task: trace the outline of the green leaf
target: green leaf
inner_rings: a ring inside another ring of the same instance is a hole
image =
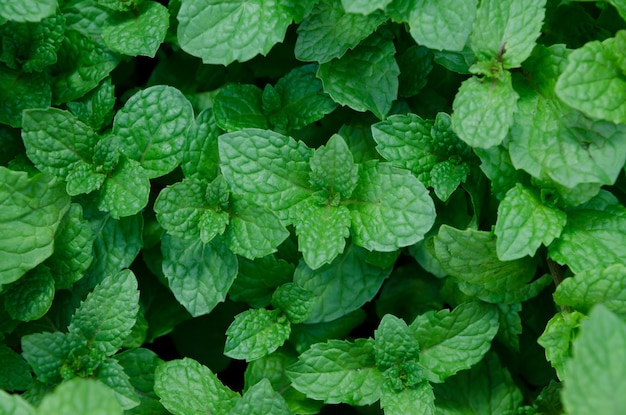
[[[230,223],[224,234],[224,241],[234,253],[250,259],[263,257],[276,251],[278,246],[289,236],[289,233],[276,215],[269,210],[244,200],[234,199],[231,200],[230,212]]]
[[[304,262],[300,262],[294,274],[293,281],[299,286],[313,293],[314,303],[311,314],[306,323],[329,322],[347,314],[359,308],[374,297],[379,290],[383,282],[391,272],[391,267],[383,269],[369,264],[365,261],[368,251],[350,243],[342,255],[338,257],[331,263],[314,270],[308,267]]]
[[[9,391],[24,390],[28,387],[32,380],[31,369],[27,362],[20,355],[4,344],[0,346],[0,364],[3,370],[0,374],[0,387],[2,390]],[[0,409],[2,406],[0,402]]]
[[[248,389],[244,394],[242,399],[238,400],[229,413],[235,415],[245,414],[248,415],[265,415],[269,414],[276,415],[291,415],[288,405],[281,395],[274,391],[269,380],[263,379],[255,385]]]
[[[470,172],[470,168],[468,164],[464,163],[458,164],[450,160],[446,160],[435,165],[431,171],[431,178],[430,182],[438,198],[443,201],[446,202],[453,192],[458,188],[460,184],[465,182],[467,177]]]
[[[158,177],[168,173],[175,169],[182,159],[182,152],[185,145],[187,130],[193,121],[193,109],[190,103],[180,91],[170,86],[153,86],[138,92],[129,98],[125,105],[117,113],[114,120],[113,133],[121,138],[121,151],[130,158],[138,161],[148,174],[150,178]]]
[[[553,295],[556,303],[562,306],[571,307],[584,313],[588,313],[595,304],[602,304],[608,309],[620,317],[626,317],[626,278],[626,266],[622,264],[615,264],[603,269],[593,268],[579,273],[574,277],[565,279],[558,285],[556,290]]]
[[[443,2],[435,0],[418,0],[410,12],[408,19],[411,35],[417,43],[432,49],[461,51],[467,42],[472,29],[477,7],[478,0],[465,0],[461,1],[449,0]]]
[[[124,55],[154,57],[160,45],[164,41],[169,25],[169,14],[167,8],[154,1],[140,2],[132,11],[113,13],[107,20],[102,32],[102,39],[109,48]]]
[[[352,405],[367,405],[375,402],[380,398],[383,381],[382,376],[375,366],[374,349],[374,341],[370,339],[358,339],[354,342],[333,340],[323,343],[317,343],[300,355],[298,361],[287,369],[287,374],[291,380],[294,388],[306,394],[309,398],[321,400],[327,403],[346,403]]]
[[[239,302],[244,302],[253,307],[260,308],[270,305],[275,288],[292,280],[295,266],[285,261],[277,259],[274,255],[269,255],[264,257],[258,258],[253,261],[239,257],[238,259],[239,267],[237,276],[228,293],[230,299]]]
[[[10,394],[3,390],[0,390],[0,411],[5,414],[10,415],[36,415],[36,409],[32,406],[23,398],[19,395],[15,394]]]
[[[292,18],[288,12],[283,7],[282,2],[273,0],[265,1],[259,0],[224,2],[213,0],[183,0],[178,16],[178,39],[183,50],[192,55],[202,58],[203,62],[207,64],[218,64],[227,65],[235,61],[243,62],[251,59],[258,54],[266,55],[275,44],[282,41]]]
[[[377,329],[375,331],[375,356],[377,368],[382,372],[391,367],[405,362],[419,359],[420,345],[414,334],[403,320],[396,317],[390,314],[386,314],[382,318]]]
[[[550,362],[551,366],[555,369],[558,377],[562,380],[566,380],[566,366],[571,357],[571,342],[578,336],[580,324],[587,317],[578,311],[556,314],[547,323],[545,329],[537,341],[545,350],[546,359]]]
[[[128,350],[115,356],[116,360],[123,366],[125,372],[128,376],[140,400],[139,406],[130,411],[131,414],[163,414],[165,410],[159,401],[158,397],[154,391],[155,371],[158,364],[162,362],[154,352],[144,348],[137,348]]]
[[[366,15],[347,13],[342,6],[342,0],[323,0],[318,2],[314,8],[298,27],[298,37],[295,47],[295,57],[302,61],[316,61],[320,63],[325,63],[343,56],[348,50],[353,48],[373,32],[385,21],[385,16],[379,11]]]
[[[52,255],[53,249],[54,235],[65,213],[70,207],[70,198],[65,192],[62,185],[52,177],[44,174],[37,174],[31,178],[24,172],[16,172],[0,166],[0,250],[2,257],[0,264],[0,286],[16,281],[26,272],[39,264]]]
[[[65,180],[74,164],[91,164],[93,153],[98,137],[91,128],[80,121],[69,112],[53,108],[46,109],[30,109],[23,112],[22,135],[28,156],[39,170],[56,176]]]
[[[618,415],[626,404],[626,395],[613,393],[626,389],[626,380],[622,375],[622,369],[626,360],[626,324],[603,306],[597,306],[591,313],[588,320],[582,323],[579,336],[573,343],[573,356],[567,367],[567,376],[562,393],[562,398],[566,412],[572,415],[588,415],[600,413],[610,415]]]
[[[423,239],[426,232],[432,227],[435,217],[434,203],[430,197],[428,191],[421,182],[407,171],[394,168],[384,163],[370,162],[360,166],[358,184],[351,197],[346,203],[351,212],[352,218],[352,226],[351,233],[356,244],[370,250],[375,250],[387,252],[402,247],[414,244]]]
[[[292,222],[296,212],[294,206],[311,195],[312,190],[309,189],[309,162],[312,152],[306,145],[291,138],[268,130],[252,129],[247,129],[222,135],[218,138],[221,167],[224,176],[234,194],[239,194],[258,205],[270,208],[285,224]]]
[[[212,109],[207,109],[199,114],[189,129],[187,135],[186,145],[183,152],[181,167],[186,178],[196,177],[212,181],[219,175],[219,165],[218,138],[220,131],[214,118]]]
[[[0,68],[0,94],[3,98],[3,104],[0,108],[0,122],[15,127],[20,127],[22,124],[22,111],[31,108],[45,108],[50,106],[52,97],[52,93],[50,85],[44,75],[39,73],[23,73],[5,68],[3,64]]]
[[[362,309],[358,309],[348,314],[331,321],[311,324],[297,324],[292,326],[292,333],[290,337],[290,342],[299,353],[306,351],[311,345],[333,339],[339,339],[346,338],[352,330],[365,321],[365,313]]]
[[[207,414],[227,414],[236,403],[240,396],[222,384],[215,374],[211,370],[190,358],[185,358],[181,360],[174,360],[163,363],[156,367],[154,390],[161,399],[163,406],[174,415]]]
[[[602,42],[596,41],[590,42],[570,54],[567,66],[559,78],[554,91],[564,103],[582,112],[591,117],[603,119],[615,123],[626,123],[626,81],[624,77],[626,69],[621,62],[623,51],[624,42],[626,42],[626,31],[619,31],[615,38],[611,38]]]
[[[95,171],[99,168],[93,165],[80,162],[70,164],[65,180],[67,183],[66,189],[69,195],[74,196],[82,194],[88,194],[101,188],[106,179],[105,175]]]
[[[112,172],[108,174],[99,192],[98,205],[99,209],[110,213],[113,218],[118,219],[122,217],[134,215],[141,211],[148,203],[150,188],[150,184],[148,174],[139,162],[123,157]]]
[[[517,68],[531,53],[540,34],[545,14],[546,0],[512,0],[504,2],[496,0],[483,0],[479,5],[471,37],[471,46],[479,61],[498,60],[506,68]]]
[[[82,415],[98,415],[102,414],[113,415],[123,415],[123,410],[116,398],[112,390],[100,382],[92,379],[85,379],[75,378],[64,383],[55,388],[53,392],[45,396],[38,408],[38,413],[43,414],[79,413]]]
[[[72,348],[65,333],[59,332],[42,332],[23,336],[21,340],[22,355],[32,368],[37,380],[47,383],[59,383],[62,379],[60,373],[61,369],[65,363]]]
[[[558,238],[567,220],[566,213],[543,203],[538,195],[530,189],[518,184],[506,193],[498,208],[498,215],[494,232],[497,237],[496,248],[499,259],[504,261],[517,259],[528,255],[532,257],[542,243],[547,247],[556,238]]]
[[[448,379],[442,384],[435,385],[434,389],[437,406],[436,415],[464,415],[470,413],[478,415],[497,415],[514,412],[522,402],[523,397],[507,369],[502,366],[497,356],[492,353],[488,353],[483,360],[467,371],[463,371]]]
[[[496,307],[476,302],[460,304],[451,313],[449,310],[431,311],[417,317],[411,324],[421,348],[419,360],[425,371],[426,377],[432,382],[439,383],[458,372],[469,368],[481,360],[491,346],[491,342],[498,331],[499,323],[499,317]]]
[[[413,45],[400,54],[396,58],[400,70],[399,81],[399,97],[411,97],[419,93],[426,85],[433,67],[433,62],[434,56],[431,50],[423,46]]]
[[[400,71],[394,58],[395,48],[392,42],[383,36],[377,35],[372,35],[342,57],[320,65],[317,75],[322,81],[325,92],[329,94],[334,101],[341,105],[346,105],[357,111],[363,112],[369,110],[380,119],[384,119],[391,109],[392,103],[398,96],[398,78]]]
[[[516,169],[512,164],[508,149],[503,146],[494,146],[486,149],[476,148],[473,150],[479,157],[481,161],[480,168],[484,174],[488,177],[491,182],[491,192],[497,199],[502,200],[507,191],[513,187],[518,183],[525,184],[528,180],[524,172]]]
[[[101,129],[104,125],[108,125],[112,119],[115,102],[114,88],[110,78],[106,78],[100,85],[82,98],[81,100],[69,102],[67,104],[68,109],[81,121],[90,126],[96,131]]]
[[[129,10],[135,8],[140,4],[142,0],[96,0],[97,4],[109,10],[120,11],[124,11]]]
[[[132,409],[139,405],[139,397],[130,383],[129,377],[124,371],[124,369],[117,360],[113,358],[110,358],[100,363],[95,373],[95,377],[113,390],[118,401],[121,407],[126,410]]]
[[[228,131],[232,131],[241,130],[247,128],[253,128],[268,129],[268,122],[263,110],[263,91],[255,85],[239,84],[229,84],[221,88],[215,99],[213,109],[216,124],[222,129]]]
[[[329,193],[329,197],[339,196],[343,200],[349,198],[357,184],[358,176],[358,167],[355,163],[351,152],[343,138],[339,134],[334,134],[325,145],[316,149],[310,161],[311,169],[310,181],[313,188],[319,190],[325,190]]]
[[[342,6],[344,10],[348,13],[357,13],[365,15],[371,14],[377,10],[383,10],[392,0],[342,0]]]
[[[283,312],[288,318],[290,323],[295,324],[301,323],[307,320],[311,314],[313,302],[313,297],[311,292],[293,283],[287,283],[278,287],[272,295],[272,305]]]
[[[413,388],[407,388],[400,391],[393,390],[384,386],[380,399],[380,405],[383,409],[385,415],[395,415],[414,414],[435,415],[435,398],[432,387],[428,382],[424,381],[419,385]]]
[[[221,243],[213,243],[205,244],[200,240],[186,240],[164,235],[161,248],[163,253],[163,272],[168,281],[169,287],[176,298],[187,310],[193,316],[198,316],[209,313],[217,304],[223,301],[237,274],[237,257]]]
[[[3,291],[5,309],[13,319],[23,321],[30,321],[39,319],[48,311],[52,303],[55,292],[54,280],[49,268],[44,265],[39,265],[17,281],[6,287]]]
[[[512,86],[510,74],[506,72],[503,79],[478,78],[473,77],[463,82],[453,102],[452,125],[454,130],[463,141],[472,147],[487,148],[500,144],[504,139],[513,123],[513,117],[517,109],[517,101],[519,96]]]
[[[289,338],[290,332],[290,323],[285,317],[280,315],[280,310],[269,310],[261,308],[262,309],[250,309],[242,313],[238,314],[233,322],[226,331],[227,338],[224,350],[225,355],[235,359],[250,361],[255,360],[273,352],[285,342]]]
[[[3,2],[0,6],[0,16],[8,20],[23,22],[38,22],[45,18],[54,14],[58,7],[57,0],[21,0],[23,1],[11,2]]]

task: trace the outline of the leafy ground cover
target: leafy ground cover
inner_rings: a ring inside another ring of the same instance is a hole
[[[626,409],[626,17],[624,1],[512,0],[20,0],[0,2],[0,414],[55,414],[286,415],[290,414],[583,415],[622,415]]]

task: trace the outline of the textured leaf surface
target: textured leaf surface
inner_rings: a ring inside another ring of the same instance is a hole
[[[460,304],[452,312],[445,310],[428,312],[417,317],[411,324],[421,348],[420,355],[420,363],[424,368],[428,379],[432,382],[440,383],[450,376],[458,372],[469,368],[481,360],[491,346],[491,342],[498,330],[499,324],[497,311],[495,307],[476,302]]]
[[[269,380],[263,379],[245,392],[242,399],[238,400],[229,413],[235,415],[243,414],[252,415],[264,415],[268,414],[277,415],[292,415],[285,399],[279,393],[275,392]]]
[[[243,62],[249,60],[258,54],[266,55],[275,44],[283,40],[288,26],[292,19],[279,1],[272,0],[268,1],[256,0],[223,2],[216,0],[183,0],[178,16],[178,39],[183,50],[202,59],[204,63],[228,65],[234,61]]]
[[[334,101],[341,105],[346,105],[357,111],[370,111],[383,120],[390,110],[393,101],[397,98],[399,82],[398,78],[400,71],[394,58],[395,48],[392,42],[381,36],[373,35],[359,44],[356,48],[348,52],[340,58],[320,65],[317,74],[324,86],[324,91],[328,93]]]
[[[21,22],[37,22],[55,13],[58,6],[57,0],[23,0],[25,1],[11,2],[3,2],[0,6],[0,16],[6,19]]]
[[[181,161],[186,138],[186,133],[193,120],[193,110],[191,105],[182,93],[174,87],[166,86],[153,86],[138,92],[129,98],[125,105],[116,114],[112,132],[121,138],[121,150],[130,158],[139,162],[150,178],[161,176],[173,170]]]
[[[181,167],[185,177],[190,178],[194,176],[211,181],[215,179],[219,173],[219,167],[218,138],[220,130],[216,123],[212,109],[203,111],[195,118],[195,122],[191,125],[188,131],[186,143],[183,153]]]
[[[54,234],[70,204],[69,196],[65,192],[62,185],[51,176],[39,174],[30,179],[26,173],[13,171],[0,166],[0,250],[2,257],[0,264],[0,286],[14,281],[43,261],[53,253]]]
[[[411,35],[417,43],[432,49],[460,51],[464,48],[471,32],[477,8],[477,0],[464,0],[460,1],[452,0],[441,1],[433,0],[417,0],[408,17]]]
[[[58,386],[53,393],[45,396],[38,408],[38,413],[55,414],[65,414],[74,413],[84,415],[123,415],[123,410],[116,398],[112,390],[100,382],[92,379],[87,379],[75,378]]]
[[[175,415],[197,415],[210,413],[221,414],[227,414],[239,398],[238,394],[225,387],[211,370],[190,358],[162,363],[158,366],[155,373],[155,380],[154,389],[157,395],[161,398],[161,402],[166,409]]]
[[[384,388],[380,400],[380,404],[384,411],[385,415],[404,415],[409,413],[414,414],[432,415],[435,414],[435,398],[432,387],[427,381],[413,388],[407,388],[400,391],[396,391],[388,388]]]
[[[147,171],[141,167],[140,163],[134,160],[124,158],[107,177],[102,185],[99,193],[98,208],[102,210],[110,213],[112,217],[118,219],[122,217],[129,216],[136,214],[140,211],[147,205],[150,188],[150,184]]]
[[[361,166],[359,173],[359,181],[347,205],[351,212],[352,218],[352,226],[351,233],[356,244],[370,250],[387,251],[392,251],[400,247],[411,245],[423,239],[425,233],[432,227],[435,217],[434,204],[427,190],[421,182],[407,171],[394,168],[388,164],[372,162]]]
[[[124,371],[124,369],[117,360],[113,358],[110,358],[100,363],[95,373],[95,377],[113,390],[120,405],[125,411],[136,407],[139,405],[139,398],[132,385],[130,382],[129,377]]]
[[[508,191],[498,208],[498,216],[494,232],[497,237],[496,249],[499,259],[504,261],[517,259],[528,255],[532,257],[542,243],[547,246],[559,236],[567,220],[565,212],[544,204],[533,191],[518,184],[517,186]]]
[[[292,280],[295,266],[281,259],[277,259],[273,254],[253,260],[238,257],[239,267],[238,274],[228,294],[231,299],[238,302],[244,302],[253,307],[259,308],[269,306],[272,300],[272,295],[277,287]]]
[[[345,403],[353,405],[366,405],[376,402],[380,397],[383,380],[382,376],[375,366],[374,349],[374,342],[370,339],[358,339],[353,343],[345,341],[331,340],[325,343],[317,343],[300,355],[298,362],[288,368],[287,373],[292,382],[294,388],[304,393],[310,398],[321,400],[327,403]]]
[[[626,405],[626,395],[613,393],[616,391],[626,390],[626,380],[623,376],[622,369],[626,361],[626,324],[603,306],[598,306],[592,311],[588,320],[582,323],[579,336],[573,343],[573,358],[569,363],[567,369],[567,379],[564,383],[562,395],[564,406],[568,414],[577,415],[588,415],[600,413],[611,415],[618,415]]]
[[[198,240],[186,240],[172,237],[165,235],[162,240],[163,264],[163,272],[168,280],[169,286],[176,298],[193,316],[197,316],[209,313],[217,304],[223,301],[237,273],[237,260],[235,255],[220,243],[213,243],[205,244]]]
[[[21,321],[30,321],[38,319],[45,315],[52,303],[55,292],[55,286],[53,277],[49,269],[45,265],[40,265],[27,273],[17,281],[7,287],[3,292],[5,309],[12,318]]]
[[[263,111],[262,90],[255,85],[239,84],[228,84],[221,89],[215,98],[213,110],[217,125],[224,130],[229,131],[234,131],[249,128],[253,128],[268,129],[268,122]]]
[[[339,196],[342,200],[349,198],[357,184],[358,176],[358,167],[354,162],[353,156],[348,146],[342,137],[338,134],[334,134],[325,145],[316,149],[310,161],[311,171],[310,181],[313,188],[327,191],[330,197],[335,197]]]
[[[572,351],[571,346],[571,342],[578,336],[580,324],[587,316],[577,311],[572,312],[556,314],[549,320],[543,332],[537,341],[545,350],[545,356],[555,370],[558,377],[563,380],[567,378],[566,373],[566,366],[571,357]]]
[[[165,410],[154,390],[155,372],[157,365],[162,362],[156,354],[150,350],[143,348],[136,348],[115,355],[115,358],[121,365],[128,376],[137,396],[140,400],[140,405],[130,412],[148,413],[158,415],[165,413]]]
[[[97,131],[101,129],[103,125],[107,124],[111,121],[116,98],[114,94],[115,89],[109,77],[100,83],[100,85],[78,101],[67,102],[68,108],[77,118]]]
[[[298,27],[298,37],[295,47],[295,54],[298,59],[304,61],[316,61],[320,63],[325,63],[343,56],[347,50],[353,48],[373,32],[381,24],[385,21],[385,17],[380,11],[367,15],[348,13],[342,7],[341,0],[321,0]]]
[[[226,332],[227,337],[224,352],[224,354],[232,358],[249,361],[255,360],[273,352],[287,340],[290,334],[290,323],[284,316],[280,316],[280,310],[269,310],[261,308],[262,309],[250,309],[236,316],[233,322],[229,327]]]
[[[272,296],[272,305],[286,314],[290,322],[295,324],[305,322],[310,315],[313,302],[312,293],[309,291],[293,283],[287,283],[278,287],[274,292]]]
[[[0,122],[16,127],[20,127],[22,122],[22,111],[31,108],[45,108],[50,106],[52,97],[51,87],[42,74],[38,73],[25,74],[5,68],[4,65],[0,69],[0,93],[3,97],[3,104],[0,108]]]
[[[21,342],[22,350],[22,355],[32,368],[38,380],[42,382],[57,383],[61,381],[60,370],[65,363],[71,350],[71,346],[68,341],[67,334],[59,332],[41,332],[27,335],[23,337]]]
[[[342,0],[342,6],[344,10],[348,13],[359,13],[365,15],[370,14],[379,9],[383,10],[392,0]]]
[[[390,314],[386,314],[382,318],[377,329],[375,331],[375,353],[376,365],[381,372],[397,364],[406,361],[415,360],[419,359],[420,345],[412,330],[407,325],[404,321]]]

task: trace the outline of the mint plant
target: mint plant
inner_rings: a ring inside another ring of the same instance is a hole
[[[0,3],[0,273],[0,414],[22,415],[61,413],[108,414],[364,414],[622,415],[625,407],[626,288],[626,4],[617,0],[304,0],[18,0]]]

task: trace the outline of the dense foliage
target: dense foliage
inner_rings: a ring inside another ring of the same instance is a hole
[[[626,412],[626,5],[623,0],[596,1],[538,0],[1,0],[0,6],[0,414],[149,414],[280,415],[317,413],[479,415],[617,415]]]

